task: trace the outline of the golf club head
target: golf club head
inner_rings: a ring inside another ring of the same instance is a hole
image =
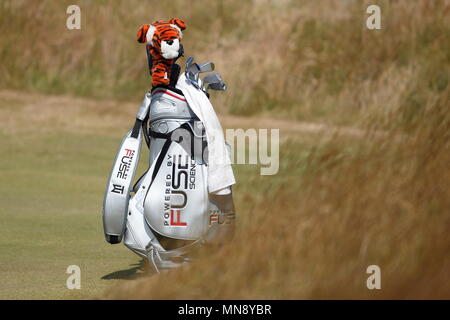
[[[200,72],[201,73],[210,72],[214,70],[215,66],[212,62],[207,62],[205,63],[200,63],[202,64],[195,63],[191,64],[189,70],[189,72],[191,72],[195,79],[196,80],[198,80]]]
[[[198,78],[199,69],[197,64],[195,63],[193,63],[189,65],[189,66],[186,70],[188,77],[193,80]]]
[[[192,63],[192,65],[191,63],[187,69],[188,74],[189,72],[195,75],[199,73],[200,71],[199,67],[197,63]]]
[[[217,83],[222,82],[222,78],[221,78],[220,74],[216,73],[213,73],[209,74],[203,78],[203,81],[209,84],[213,83]]]
[[[194,59],[194,57],[190,56],[192,57],[190,57],[186,60],[185,71],[187,71],[192,63],[193,63]]]
[[[209,89],[222,91],[226,90],[227,87],[225,83],[223,82],[214,82],[216,83],[211,83],[207,86],[207,90]]]
[[[186,62],[185,72],[188,77],[189,78],[193,80],[195,78],[195,74],[198,73],[199,69],[196,63],[192,62],[194,61],[194,57],[189,57]]]
[[[197,64],[193,62],[194,60],[194,56],[193,58],[192,56],[187,59],[185,67],[185,73],[186,77],[195,87],[200,88],[199,84],[198,83],[198,76],[199,69]]]
[[[199,75],[200,73],[211,72],[216,68],[213,62],[197,63],[194,62],[194,57],[189,57],[186,62],[186,67],[185,72],[188,79],[193,85],[207,93],[208,89],[217,90],[225,90],[227,86],[223,82],[221,76],[217,73],[213,73],[208,75],[200,82]]]
[[[204,63],[198,64],[197,65],[199,69],[199,73],[210,72],[212,72],[215,68],[215,66],[213,62],[208,62]]]

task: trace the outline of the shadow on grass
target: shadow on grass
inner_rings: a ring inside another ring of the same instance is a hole
[[[152,273],[148,268],[146,265],[146,261],[145,259],[141,259],[138,263],[132,264],[129,266],[132,268],[116,271],[113,272],[103,276],[101,279],[104,280],[115,280],[119,279],[126,280],[132,280],[145,276],[147,276]]]

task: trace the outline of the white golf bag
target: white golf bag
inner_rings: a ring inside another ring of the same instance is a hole
[[[119,243],[123,240],[125,245],[140,256],[148,258],[158,272],[167,269],[179,266],[191,261],[197,249],[208,243],[219,243],[229,240],[234,230],[234,207],[231,186],[213,194],[208,193],[207,182],[208,176],[207,141],[204,126],[191,109],[181,91],[174,88],[157,87],[150,93],[146,94],[137,115],[135,124],[122,142],[112,168],[105,195],[103,209],[103,222],[106,241],[112,244]],[[150,149],[148,170],[133,185],[135,172],[138,166],[142,135]],[[196,83],[202,85],[197,76]]]

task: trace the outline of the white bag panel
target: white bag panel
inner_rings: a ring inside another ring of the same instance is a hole
[[[121,241],[124,231],[129,199],[129,193],[140,155],[141,142],[141,132],[137,138],[131,137],[131,130],[125,137],[120,147],[113,165],[105,194],[103,208],[103,221],[105,236],[115,236],[119,237],[119,242]]]
[[[196,240],[202,237],[207,229],[208,223],[208,203],[207,184],[206,177],[207,173],[206,166],[197,164],[179,144],[174,142],[169,148],[150,188],[147,192],[147,194],[144,204],[144,214],[147,222],[152,229],[164,236],[178,239],[191,240]]]

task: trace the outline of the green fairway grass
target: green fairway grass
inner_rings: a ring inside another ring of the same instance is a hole
[[[0,298],[5,299],[87,298],[100,294],[104,288],[121,278],[132,278],[140,259],[121,245],[113,246],[104,242],[101,217],[102,198],[107,175],[119,140],[111,137],[66,133],[34,134],[32,126],[27,134],[14,135],[2,133],[0,146],[7,156],[0,158],[0,172],[1,178],[0,191],[2,203],[0,210],[0,279]],[[81,290],[69,290],[66,286],[66,270],[69,265],[78,265],[81,269]]]
[[[104,188],[118,145],[133,119],[116,110],[113,122],[117,129],[102,129],[102,124],[111,122],[101,111],[101,106],[93,108],[98,102],[81,101],[68,97],[25,96],[15,92],[9,92],[0,96],[0,148],[6,155],[0,159],[0,258],[0,299],[53,299],[90,298],[100,296],[104,289],[122,279],[131,279],[141,275],[144,267],[141,259],[120,244],[113,246],[104,241],[101,213]],[[81,289],[69,290],[65,284],[69,275],[66,271],[69,265],[78,265],[81,271]],[[143,172],[147,156],[143,152],[143,160],[139,172]],[[98,123],[97,127],[91,123]]]

